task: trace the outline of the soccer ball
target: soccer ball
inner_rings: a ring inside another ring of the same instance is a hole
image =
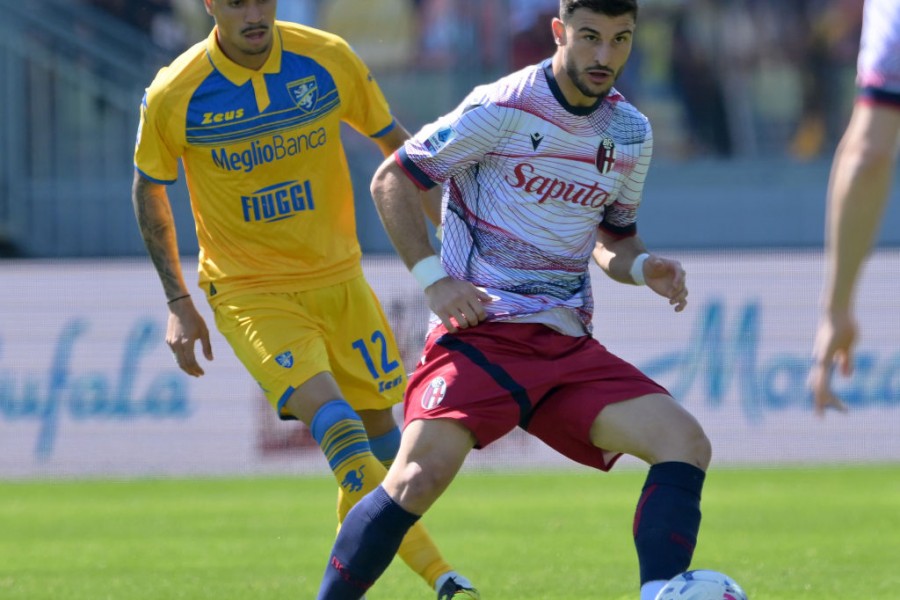
[[[671,579],[657,595],[655,600],[748,600],[748,596],[736,582],[724,573],[710,570],[690,570],[682,573]]]

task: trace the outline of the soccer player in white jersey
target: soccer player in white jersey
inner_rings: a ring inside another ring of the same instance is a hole
[[[473,91],[458,108],[423,129],[381,165],[372,182],[372,194],[397,251],[419,281],[435,317],[405,397],[405,427],[398,456],[382,484],[348,513],[329,558],[318,598],[328,600],[358,599],[387,567],[402,536],[447,488],[473,448],[483,448],[518,426],[575,461],[607,472],[623,453],[638,457],[651,465],[635,511],[633,530],[640,570],[641,600],[652,600],[666,580],[689,567],[699,531],[701,490],[711,455],[710,444],[699,423],[665,389],[625,361],[611,354],[591,335],[592,297],[588,266],[592,256],[608,276],[619,283],[645,285],[681,312],[688,301],[684,270],[679,262],[648,253],[636,230],[636,216],[652,151],[651,129],[647,119],[612,87],[630,55],[638,11],[636,0],[560,0],[560,16],[551,21],[557,49],[552,58]],[[440,184],[443,190],[441,258],[431,248],[422,216],[426,189]],[[590,551],[595,541],[588,535],[583,551]]]
[[[838,366],[843,375],[850,376],[853,370],[852,350],[859,332],[852,306],[856,286],[863,264],[870,250],[888,199],[900,141],[900,0],[866,0],[857,71],[858,94],[848,126],[834,156],[827,195],[826,256],[826,274],[822,298],[822,311],[813,350],[814,363],[809,377],[816,412],[821,415],[828,408],[846,411],[847,407],[833,392],[831,381],[834,366]]]

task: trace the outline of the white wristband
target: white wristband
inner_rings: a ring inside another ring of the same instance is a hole
[[[431,255],[416,263],[410,271],[423,290],[427,288],[439,280],[449,276],[443,268],[439,257],[435,255]]]
[[[630,269],[630,275],[633,281],[637,285],[644,285],[646,284],[643,272],[643,267],[645,262],[649,257],[649,253],[642,253],[635,258]]]

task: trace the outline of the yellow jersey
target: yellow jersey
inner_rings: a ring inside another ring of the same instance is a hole
[[[310,27],[280,21],[274,26],[273,46],[266,63],[257,71],[233,63],[218,47],[215,28],[204,42],[199,42],[159,72],[144,95],[134,157],[135,168],[148,180],[169,185],[178,179],[178,160],[182,160],[199,244],[199,281],[212,303],[245,292],[293,292],[329,286],[361,274],[361,252],[357,238],[352,183],[340,135],[341,121],[373,139],[385,134],[396,125],[383,94],[363,62],[342,38]]]

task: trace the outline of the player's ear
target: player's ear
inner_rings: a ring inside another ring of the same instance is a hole
[[[566,35],[565,26],[563,22],[558,18],[554,18],[551,25],[554,39],[557,46],[564,46],[566,43]]]

